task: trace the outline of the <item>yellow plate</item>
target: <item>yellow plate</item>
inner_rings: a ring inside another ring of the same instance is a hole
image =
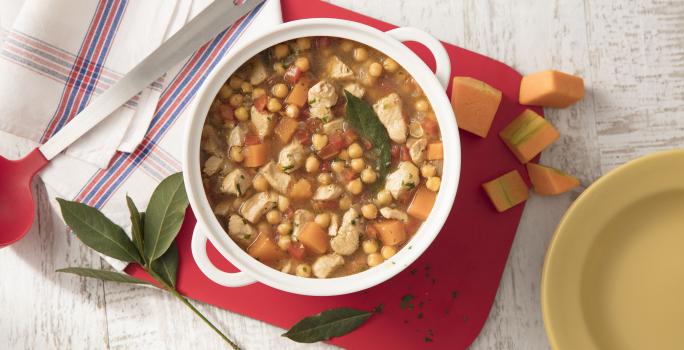
[[[541,299],[545,327],[552,348],[562,350],[617,349],[621,350],[642,349],[684,349],[684,149],[654,154],[629,162],[599,179],[578,198],[562,219],[547,252],[542,276]]]

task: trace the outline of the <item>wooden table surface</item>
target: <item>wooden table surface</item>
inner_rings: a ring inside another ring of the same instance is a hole
[[[684,140],[684,2],[661,0],[620,1],[604,0],[451,0],[394,1],[332,0],[336,4],[397,24],[422,28],[439,38],[505,62],[525,74],[550,67],[584,76],[587,93],[582,103],[565,110],[547,110],[547,116],[561,132],[562,138],[542,155],[542,162],[579,176],[584,187],[612,168],[636,157],[655,151],[681,147]],[[55,273],[55,269],[70,265],[99,267],[106,263],[72,236],[68,236],[59,218],[49,207],[42,185],[36,184],[39,212],[36,224],[25,239],[11,247],[0,250],[0,347],[6,349],[143,349],[209,349],[223,347],[221,340],[182,305],[168,295],[156,290],[76,278]],[[539,304],[539,279],[546,247],[560,218],[581,189],[570,194],[549,198],[532,197],[527,204],[490,318],[471,349],[548,349]],[[200,309],[246,349],[296,349],[305,347],[280,337],[282,330],[211,306],[199,305]],[[28,146],[9,136],[0,135],[0,154],[14,157],[24,154]],[[314,345],[307,348],[330,348],[325,345]]]

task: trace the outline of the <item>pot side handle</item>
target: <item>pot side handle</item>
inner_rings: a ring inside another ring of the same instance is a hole
[[[200,231],[200,225],[196,224],[192,236],[191,248],[193,257],[200,270],[212,281],[220,285],[228,287],[241,287],[256,282],[254,279],[243,272],[226,272],[219,269],[210,261],[207,254],[206,247],[208,240],[206,235]]]
[[[410,41],[414,41],[424,45],[429,49],[435,58],[436,66],[435,75],[440,83],[446,89],[449,83],[451,71],[451,62],[448,54],[441,42],[431,35],[422,30],[411,27],[401,27],[387,31],[386,33],[401,42]]]

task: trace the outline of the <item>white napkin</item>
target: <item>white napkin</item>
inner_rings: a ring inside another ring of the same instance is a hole
[[[132,123],[131,118],[138,118],[142,109],[141,95],[118,110],[118,114],[100,126],[105,138],[98,141],[102,145],[116,138],[125,144],[115,144],[113,150],[121,146],[131,147],[131,153],[115,152],[104,170],[98,163],[105,149],[96,147],[98,131],[91,133],[79,148],[72,147],[66,154],[59,155],[39,174],[51,192],[63,198],[75,200],[97,207],[115,222],[129,231],[129,215],[125,203],[125,194],[130,195],[141,210],[146,207],[152,191],[164,177],[181,170],[180,158],[185,120],[191,117],[186,110],[207,75],[235,46],[238,39],[269,28],[282,22],[279,0],[269,0],[207,44],[188,59],[166,74],[162,82],[149,88],[147,99],[156,98],[149,122]],[[68,73],[68,69],[54,67],[42,57],[49,53],[65,60],[70,52],[78,52],[83,37],[73,33],[84,33],[91,23],[73,18],[94,15],[97,3],[91,0],[72,0],[67,7],[63,1],[27,0],[0,51],[0,106],[0,130],[39,142],[61,100],[62,90],[56,92],[54,86],[61,86],[61,90],[93,77],[93,70],[75,79],[61,79],[51,70],[46,77],[47,68]],[[212,0],[174,0],[174,11],[162,10],[161,2],[171,7],[172,0],[121,0],[126,7],[120,28],[150,16],[150,12],[141,14],[131,13],[132,8],[140,9],[153,7],[167,14],[166,26],[171,28],[160,35],[167,37],[180,27],[178,16],[185,17],[185,22],[205,7]],[[34,23],[33,34],[53,35],[57,30],[61,31],[58,41],[62,47],[47,46],[43,41],[32,41],[31,50],[13,52],[28,23]],[[130,59],[134,55],[139,58],[155,47],[135,46],[138,51],[130,55],[110,54],[109,59],[116,57],[121,71],[131,68],[136,63]],[[131,44],[120,42],[118,35],[133,40],[135,35],[129,36],[121,28],[111,43],[133,50]],[[104,66],[101,72],[109,72],[107,78],[115,81],[117,71]],[[146,38],[158,38],[159,28],[150,28]],[[107,259],[116,269],[123,269],[126,264],[112,259]],[[56,18],[67,13],[71,13],[68,21]],[[71,9],[74,2],[81,2],[81,8]],[[102,0],[98,3],[117,3],[117,0]],[[140,128],[146,129],[139,142]],[[188,10],[190,15],[177,13]],[[103,81],[95,87],[102,88]],[[109,132],[118,134],[115,138]]]

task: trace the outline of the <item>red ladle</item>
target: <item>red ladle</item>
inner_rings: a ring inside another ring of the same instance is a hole
[[[84,109],[56,134],[44,144],[20,160],[8,160],[0,155],[0,247],[7,246],[23,238],[33,224],[35,209],[31,187],[32,178],[52,159],[111,114],[118,108],[167,71],[174,65],[189,56],[205,43],[259,5],[264,0],[248,0],[238,6],[233,0],[216,0],[200,13],[135,67],[131,71]]]

